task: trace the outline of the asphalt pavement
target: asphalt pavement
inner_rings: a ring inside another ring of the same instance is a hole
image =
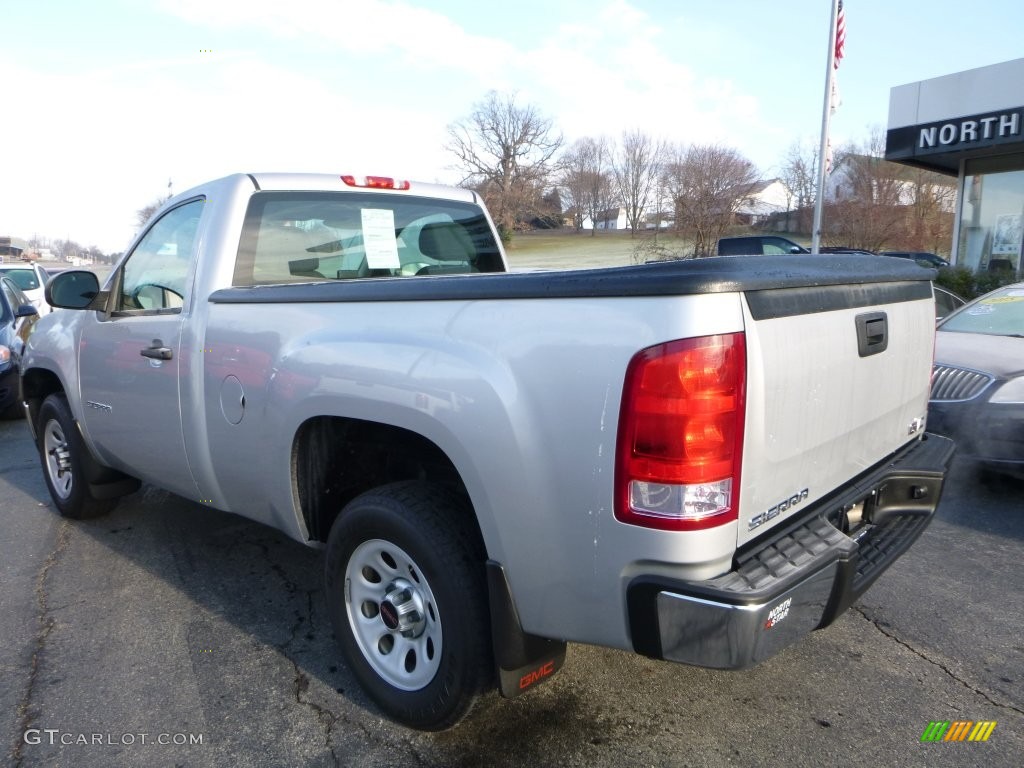
[[[1024,484],[980,476],[971,465],[956,463],[937,519],[916,545],[840,621],[748,672],[719,672],[657,662],[619,651],[571,645],[567,666],[553,681],[512,702],[490,695],[455,730],[425,735],[391,724],[368,702],[337,653],[323,604],[320,555],[264,527],[145,486],[106,517],[84,522],[64,521],[52,510],[26,424],[17,421],[0,424],[0,754],[12,766],[489,766],[808,766],[1021,765],[1024,743]],[[996,721],[988,741],[923,743],[920,736],[931,721]]]

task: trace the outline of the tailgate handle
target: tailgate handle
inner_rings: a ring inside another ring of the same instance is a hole
[[[885,312],[872,312],[857,315],[855,319],[856,324],[859,356],[865,357],[882,352],[887,348],[888,340],[888,329],[887,316]]]

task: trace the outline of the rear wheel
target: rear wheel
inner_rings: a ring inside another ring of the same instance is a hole
[[[452,726],[462,718],[493,677],[483,550],[464,497],[439,486],[414,481],[385,486],[357,497],[342,511],[332,528],[327,547],[326,593],[335,635],[350,666],[368,694],[392,718],[408,726],[425,730],[439,730]]]
[[[40,408],[37,425],[38,443],[45,479],[52,498],[61,516],[74,519],[80,519],[97,516],[110,511],[117,503],[116,499],[98,499],[93,496],[89,487],[87,471],[94,463],[79,434],[65,397],[61,392],[47,397]]]

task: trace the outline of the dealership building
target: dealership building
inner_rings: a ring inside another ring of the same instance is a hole
[[[1024,243],[1024,58],[891,88],[885,159],[958,177],[958,189],[952,253],[952,261],[979,271],[1012,271],[1022,276],[1022,247]]]

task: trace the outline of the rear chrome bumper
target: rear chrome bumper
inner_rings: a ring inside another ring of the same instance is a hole
[[[944,476],[954,453],[951,440],[930,434],[857,478],[799,517],[768,532],[736,554],[733,571],[703,582],[682,582],[659,577],[638,577],[627,587],[627,601],[634,648],[647,656],[712,668],[742,669],[763,661],[811,631],[825,627],[850,606],[917,539],[931,521],[940,498]],[[865,523],[846,534],[833,524],[848,507],[863,503]]]

